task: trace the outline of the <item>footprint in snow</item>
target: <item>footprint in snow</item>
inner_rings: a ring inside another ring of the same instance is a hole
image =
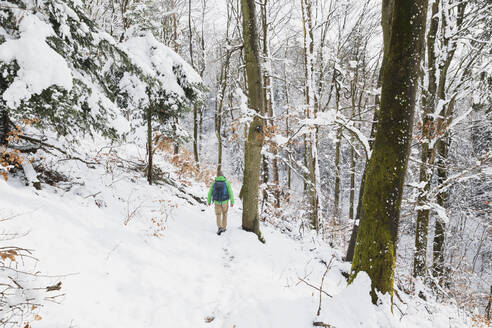
[[[235,258],[234,255],[230,255],[229,252],[230,251],[226,248],[223,248],[224,254],[223,258],[226,262],[224,263],[224,267],[229,268],[230,268],[230,261],[231,263],[234,259]]]

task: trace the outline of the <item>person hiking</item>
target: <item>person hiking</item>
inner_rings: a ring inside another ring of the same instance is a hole
[[[217,234],[220,235],[221,233],[226,231],[227,223],[227,216],[229,201],[232,208],[234,205],[234,197],[232,189],[229,182],[227,180],[220,169],[218,169],[216,178],[210,187],[208,194],[207,204],[210,206],[213,200],[215,207],[216,220],[218,229]]]

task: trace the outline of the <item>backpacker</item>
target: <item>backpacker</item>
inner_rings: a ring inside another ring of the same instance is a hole
[[[228,200],[229,198],[227,187],[225,181],[215,181],[213,187],[213,201],[218,201],[220,202]]]

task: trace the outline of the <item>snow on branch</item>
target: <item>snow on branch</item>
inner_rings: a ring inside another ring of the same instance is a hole
[[[15,60],[20,68],[14,82],[7,88],[2,96],[9,107],[14,108],[20,105],[21,101],[28,100],[33,94],[39,94],[44,90],[55,85],[69,91],[73,86],[71,70],[69,68],[65,59],[46,43],[46,38],[55,35],[51,26],[42,21],[36,16],[32,14],[27,14],[21,18],[19,29],[21,38],[8,40],[4,43],[0,45],[0,62],[10,62]]]
[[[356,127],[353,121],[346,117],[342,113],[331,110],[333,111],[319,112],[316,117],[311,119],[306,119],[299,121],[302,125],[296,133],[289,138],[289,142],[297,135],[302,135],[306,133],[307,129],[304,129],[304,127],[314,127],[327,126],[338,125],[344,128],[354,135],[355,137],[363,147],[366,155],[366,159],[369,159],[371,154],[371,149],[368,138]]]

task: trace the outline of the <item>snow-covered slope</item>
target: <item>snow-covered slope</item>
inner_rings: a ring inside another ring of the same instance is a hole
[[[60,304],[48,302],[38,312],[42,319],[31,323],[32,327],[64,328],[69,327],[91,328],[106,327],[130,328],[143,327],[222,327],[253,328],[272,327],[293,328],[312,327],[313,321],[322,321],[339,328],[352,327],[464,327],[452,307],[434,307],[426,303],[429,312],[408,297],[406,304],[396,301],[399,308],[392,316],[387,303],[378,307],[371,305],[369,293],[370,279],[362,273],[348,289],[341,271],[350,267],[339,260],[339,253],[312,235],[298,242],[268,226],[261,226],[267,244],[260,243],[255,236],[240,229],[240,201],[230,210],[228,230],[221,237],[217,236],[213,209],[194,202],[168,185],[149,186],[139,172],[125,170],[110,162],[91,168],[77,161],[51,162],[61,172],[70,177],[72,187],[62,184],[57,187],[43,185],[41,192],[23,185],[19,179],[0,180],[0,216],[5,217],[17,216],[3,223],[4,231],[28,234],[6,243],[34,250],[33,254],[39,261],[35,270],[50,277],[41,277],[46,285],[62,281]],[[299,280],[300,278],[318,287],[326,267],[321,260],[332,265],[324,280],[323,289],[334,297],[323,295],[321,316],[316,317],[320,293]],[[127,144],[124,154],[132,161],[142,149]],[[206,192],[206,185],[196,183],[187,190],[203,197]],[[159,165],[169,172],[173,167],[161,160]]]

